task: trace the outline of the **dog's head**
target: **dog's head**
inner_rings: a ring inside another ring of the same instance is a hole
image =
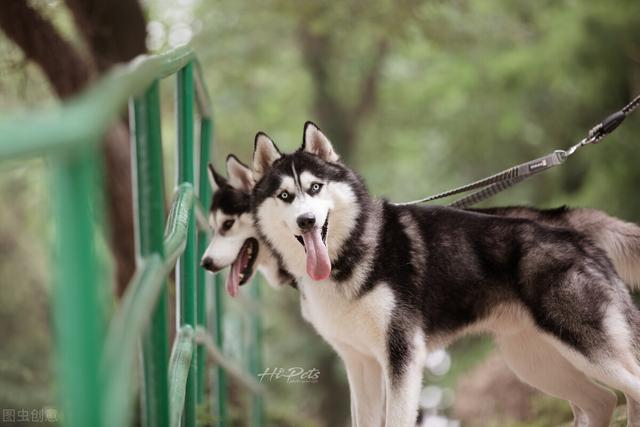
[[[201,260],[201,266],[210,271],[215,272],[231,265],[226,284],[227,290],[231,296],[235,296],[240,285],[246,283],[254,274],[256,261],[260,248],[250,209],[250,194],[254,184],[251,170],[243,164],[233,155],[229,155],[226,162],[228,179],[220,175],[210,163],[209,167],[210,177],[214,191],[210,209],[209,222],[214,234],[212,239]]]
[[[261,235],[282,257],[286,267],[295,275],[302,275],[305,271],[314,280],[325,280],[331,275],[331,260],[337,258],[342,245],[355,225],[360,213],[358,201],[366,190],[359,177],[341,163],[331,143],[315,124],[307,122],[304,128],[302,148],[291,154],[285,155],[280,152],[273,141],[263,132],[256,135],[253,163],[253,177],[257,183],[253,195],[253,209],[255,221]]]

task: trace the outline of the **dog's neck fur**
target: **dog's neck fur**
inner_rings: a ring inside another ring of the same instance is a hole
[[[263,275],[269,284],[275,287],[285,285],[287,284],[295,288],[296,286],[295,282],[292,277],[283,266],[281,259],[276,256],[270,246],[268,245],[258,236],[259,248],[258,257],[256,261],[257,268]]]

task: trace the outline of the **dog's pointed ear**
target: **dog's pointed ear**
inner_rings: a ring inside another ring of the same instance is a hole
[[[266,134],[260,132],[256,134],[254,146],[253,163],[252,169],[253,173],[253,177],[256,182],[260,180],[275,161],[283,156],[275,144]]]
[[[228,180],[230,186],[245,193],[250,193],[256,183],[253,178],[251,169],[240,161],[239,159],[232,154],[227,157],[226,163]]]
[[[208,165],[209,174],[209,178],[211,186],[214,190],[222,188],[228,184],[227,179],[225,178],[216,171],[213,165],[210,162]]]
[[[302,150],[313,154],[328,162],[335,162],[339,160],[339,156],[334,150],[330,141],[313,122],[307,121],[304,127],[304,132]]]

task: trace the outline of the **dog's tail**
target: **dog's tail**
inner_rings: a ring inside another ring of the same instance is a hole
[[[640,290],[640,226],[608,215],[601,211],[593,209],[576,209],[571,216],[570,221],[575,229],[591,238],[596,244],[604,250],[612,261],[617,272],[626,285],[633,291]]]

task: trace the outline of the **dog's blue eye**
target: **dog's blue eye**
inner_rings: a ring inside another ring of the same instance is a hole
[[[308,194],[313,195],[319,193],[323,186],[323,184],[315,182],[313,183],[312,183],[308,191]]]
[[[286,191],[282,191],[277,197],[282,200],[285,201],[290,202],[293,198],[293,197],[289,192],[285,190]]]

